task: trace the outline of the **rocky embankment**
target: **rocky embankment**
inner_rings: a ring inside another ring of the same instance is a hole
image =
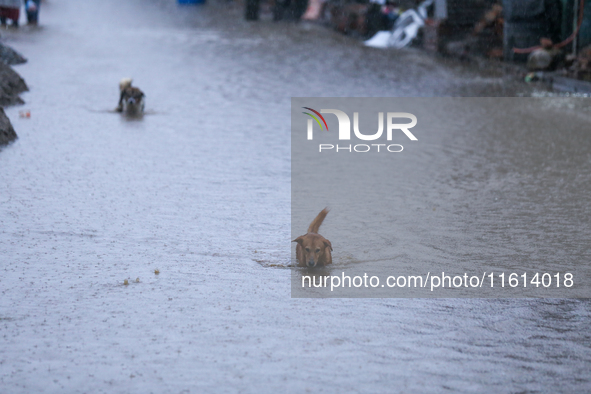
[[[10,66],[14,64],[18,64],[26,62],[24,58],[10,47],[0,44],[0,107],[18,104],[23,104],[24,102],[19,96],[20,93],[28,90],[26,83]],[[3,108],[0,108],[0,146],[9,143],[18,137],[10,121],[6,115]]]
[[[10,121],[1,107],[0,110],[0,146],[7,144],[17,138],[16,133]]]

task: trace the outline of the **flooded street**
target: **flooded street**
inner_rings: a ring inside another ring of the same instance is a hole
[[[566,393],[591,391],[591,302],[570,299],[292,299],[290,283],[291,243],[290,97],[531,96],[535,90],[495,71],[483,72],[450,60],[439,60],[419,50],[383,51],[361,47],[359,42],[314,24],[272,23],[267,15],[258,23],[245,23],[239,6],[219,2],[200,7],[178,7],[173,0],[88,1],[50,0],[42,5],[39,29],[4,33],[8,43],[30,60],[14,69],[25,78],[31,91],[22,95],[26,106],[5,108],[20,138],[0,152],[0,391],[8,393],[355,392],[414,392]],[[558,248],[557,264],[589,264],[589,134],[572,129],[557,151],[514,157],[494,144],[506,136],[504,132],[482,139],[467,137],[438,151],[432,147],[422,154],[431,161],[425,171],[438,170],[437,189],[417,200],[401,191],[396,198],[407,199],[413,209],[438,208],[436,221],[418,223],[408,214],[400,217],[400,226],[412,230],[401,242],[410,243],[427,228],[443,239],[450,228],[436,226],[445,223],[478,241],[441,251],[431,238],[411,253],[413,261],[470,261],[496,258],[496,243],[525,244],[518,258],[536,260]],[[146,116],[130,120],[113,111],[118,99],[118,81],[129,76],[146,94]],[[478,225],[520,224],[518,215],[544,215],[548,206],[554,209],[545,219],[527,221],[527,226],[509,234],[471,230]],[[490,191],[478,205],[463,206],[461,192]],[[471,111],[503,116],[503,106],[490,102],[485,107],[475,104]],[[408,167],[416,186],[430,180]],[[509,206],[493,205],[502,194],[515,204]],[[522,175],[510,170],[509,165],[528,165]],[[30,109],[31,119],[19,119],[18,110]],[[498,252],[507,265],[512,248]],[[525,231],[534,228],[538,249]],[[312,218],[305,216],[298,228],[305,228]],[[588,111],[576,123],[588,124]],[[337,209],[328,218],[339,224]],[[528,140],[515,142],[527,151]],[[553,143],[551,136],[534,146]],[[450,169],[436,167],[443,160]],[[520,183],[521,175],[533,182]]]

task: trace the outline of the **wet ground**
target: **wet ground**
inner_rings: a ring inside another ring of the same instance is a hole
[[[201,7],[177,7],[174,1],[81,1],[53,0],[43,4],[40,28],[3,34],[30,62],[14,68],[25,78],[31,91],[23,96],[32,118],[18,119],[19,107],[7,108],[20,139],[0,151],[0,382],[3,392],[274,392],[278,391],[305,392],[585,392],[591,390],[590,303],[583,300],[502,300],[290,299],[290,270],[275,267],[290,263],[290,96],[528,96],[534,90],[493,69],[481,75],[476,69],[451,61],[442,61],[417,50],[394,52],[363,48],[357,42],[313,24],[243,23],[239,7],[217,3]],[[121,77],[131,77],[146,94],[148,114],[132,121],[112,112],[118,99],[117,83]],[[461,174],[466,163],[459,159],[453,171]],[[582,222],[580,231],[589,231],[588,222]],[[531,193],[546,192],[543,184]],[[492,149],[490,159],[503,152]]]

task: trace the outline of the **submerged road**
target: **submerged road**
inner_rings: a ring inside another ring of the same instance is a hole
[[[591,305],[589,301],[549,299],[484,300],[478,299],[290,299],[290,290],[290,156],[290,98],[321,96],[530,96],[532,89],[494,72],[483,74],[452,61],[444,62],[417,50],[395,52],[363,48],[355,41],[313,24],[244,23],[240,6],[215,3],[200,7],[178,7],[173,0],[88,1],[52,0],[43,4],[40,30],[23,29],[8,36],[12,45],[30,60],[17,68],[31,89],[23,96],[32,118],[19,120],[17,107],[7,109],[20,139],[0,151],[0,391],[8,393],[53,393],[308,392],[586,392],[591,390]],[[118,80],[129,76],[146,93],[148,113],[140,120],[129,120],[112,111],[118,100]],[[583,185],[587,182],[589,161],[577,156],[582,169],[573,179]],[[564,226],[559,212],[545,224],[551,232]],[[529,191],[538,195],[562,190],[553,183]],[[478,143],[467,138],[459,157],[479,148]],[[588,148],[589,139],[580,139],[566,148]],[[581,214],[577,230],[589,231],[589,221]],[[571,196],[588,196],[588,183]],[[587,213],[575,200],[573,212]],[[491,148],[488,159],[494,161],[499,151]],[[560,157],[567,161],[572,155],[566,150]],[[427,249],[419,259],[436,252]]]

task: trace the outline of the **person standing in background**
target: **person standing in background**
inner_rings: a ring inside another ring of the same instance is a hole
[[[25,8],[27,16],[27,20],[29,25],[37,25],[38,23],[38,17],[40,6],[41,0],[27,0],[25,4]]]
[[[21,0],[0,0],[0,22],[3,27],[7,25],[7,19],[11,19],[13,27],[18,27],[18,21],[20,14]]]

